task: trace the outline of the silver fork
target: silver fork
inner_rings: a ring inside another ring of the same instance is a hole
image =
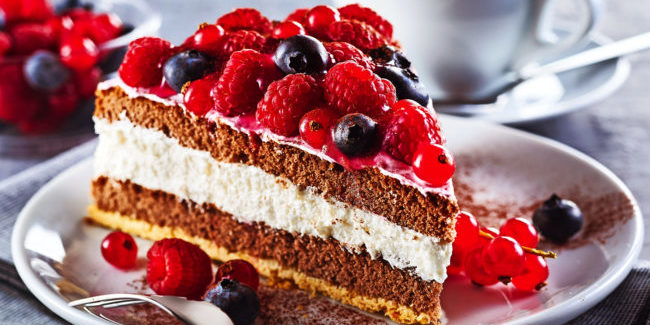
[[[172,296],[149,295],[129,294],[107,294],[77,300],[69,302],[69,306],[83,309],[88,313],[101,318],[114,324],[120,324],[101,313],[97,313],[93,308],[98,307],[109,309],[123,307],[141,304],[150,304],[162,310],[166,313],[189,325],[203,325],[214,324],[233,325],[232,321],[222,310],[208,302],[188,300],[182,297]]]

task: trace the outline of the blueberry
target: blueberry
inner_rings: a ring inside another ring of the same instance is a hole
[[[208,57],[199,51],[193,50],[188,50],[179,53],[173,56],[166,61],[163,68],[165,79],[169,86],[178,92],[180,92],[185,83],[199,79],[209,72],[211,66]]]
[[[313,37],[305,35],[295,35],[281,42],[277,48],[273,57],[274,62],[279,69],[286,74],[305,73],[309,74],[323,72],[326,68],[329,61],[329,56],[327,51],[320,41]]]
[[[411,67],[411,63],[409,59],[400,51],[391,46],[386,45],[375,49],[370,50],[369,54],[373,59],[377,63],[381,65],[388,65],[395,66],[401,68],[407,69]]]
[[[260,303],[259,298],[253,289],[233,279],[223,279],[215,286],[208,289],[203,298],[204,300],[209,302],[220,308],[224,312],[228,315],[235,325],[245,325],[252,324],[259,313],[260,309]]]
[[[418,76],[410,69],[405,69],[393,66],[381,66],[376,70],[376,74],[383,78],[388,79],[395,87],[398,99],[411,99],[426,107],[429,101],[429,96],[427,91],[423,84],[419,80]]]
[[[59,15],[71,9],[81,7],[82,4],[81,4],[80,0],[54,0],[51,2],[54,9],[55,13]]]
[[[581,211],[575,203],[569,200],[562,199],[554,193],[550,198],[543,203],[534,213],[533,218],[533,224],[544,237],[554,242],[559,243],[565,242],[581,229],[583,222],[583,216]]]
[[[45,91],[54,91],[60,87],[69,79],[70,71],[63,65],[58,56],[51,52],[43,50],[39,50],[30,56],[27,60],[24,66],[24,74],[27,81],[32,88]]]
[[[340,118],[332,132],[333,140],[336,146],[340,151],[349,156],[359,156],[371,152],[374,148],[377,141],[378,133],[377,123],[368,116],[358,113],[351,113]]]

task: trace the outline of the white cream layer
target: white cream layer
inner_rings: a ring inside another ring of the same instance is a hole
[[[336,239],[353,252],[362,252],[363,246],[373,259],[382,258],[396,268],[402,269],[409,268],[411,272],[426,281],[443,282],[446,277],[446,268],[449,263],[452,249],[451,244],[443,243],[436,237],[428,236],[390,222],[383,217],[339,202],[333,203],[311,189],[302,190],[289,181],[267,173],[257,167],[243,164],[219,162],[212,158],[208,152],[183,147],[174,139],[159,131],[136,126],[124,117],[120,121],[110,122],[100,119],[95,120],[96,131],[99,135],[99,144],[95,154],[95,176],[105,176],[120,180],[129,180],[150,189],[161,190],[198,203],[211,203],[223,211],[230,213],[240,222],[262,222],[271,227],[301,234]]]

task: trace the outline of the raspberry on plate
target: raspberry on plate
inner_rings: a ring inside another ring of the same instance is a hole
[[[148,252],[146,257],[148,258],[146,280],[151,289],[158,294],[181,296],[191,299],[197,299],[201,297],[212,279],[212,265],[209,256],[197,246],[183,240],[174,238],[169,238],[155,242]]]
[[[357,4],[351,4],[345,6],[338,9],[340,13],[342,18],[358,20],[363,22],[371,26],[383,35],[387,39],[392,39],[393,33],[393,27],[391,23],[386,20],[378,14],[373,10],[369,8],[361,6]]]
[[[329,105],[338,110],[341,114],[354,113],[362,113],[374,117],[382,116],[388,108],[396,102],[396,95],[394,86],[387,80],[380,78],[370,70],[363,67],[355,62],[349,61],[337,64],[328,71],[324,81],[325,93],[325,97]]]
[[[256,31],[262,34],[268,34],[271,30],[271,23],[269,19],[264,16],[257,10],[253,8],[238,8],[224,15],[217,20],[217,23],[225,29],[230,31],[243,30],[251,30]]]
[[[346,61],[353,61],[365,68],[368,69],[374,70],[375,65],[371,58],[363,53],[363,52],[354,46],[348,43],[344,42],[327,42],[323,44],[328,52],[332,57],[334,64]]]
[[[388,44],[386,38],[371,26],[363,22],[355,20],[344,19],[334,22],[328,26],[328,35],[331,40],[345,42],[349,43],[365,51],[380,47]]]
[[[172,53],[172,45],[168,41],[154,37],[144,37],[131,42],[129,45],[123,61],[118,71],[119,75],[123,82],[132,87],[153,87],[161,84],[163,75],[162,64]]]
[[[413,156],[420,142],[427,142],[439,144],[444,143],[437,117],[415,102],[411,100],[399,100],[393,107],[389,123],[386,127],[386,135],[383,142],[383,146],[388,153],[395,158],[404,162],[409,163],[413,160]]]
[[[215,101],[215,107],[218,112],[227,116],[232,116],[254,111],[257,104],[264,95],[266,89],[266,85],[279,77],[279,73],[271,59],[260,53],[254,50],[247,49],[233,53],[226,65],[221,76],[211,92],[212,97]]]
[[[292,136],[298,134],[300,119],[305,113],[314,108],[322,101],[322,91],[314,78],[308,75],[302,74],[292,74],[286,76],[282,79],[271,84],[268,89],[263,99],[258,105],[256,116],[258,121],[264,126],[268,128],[275,133],[287,136]]]
[[[264,48],[265,43],[265,39],[262,35],[255,31],[242,30],[231,32],[227,32],[225,36],[221,39],[220,45],[217,49],[217,55],[224,60],[227,60],[234,52],[246,49],[250,49],[260,51]]]

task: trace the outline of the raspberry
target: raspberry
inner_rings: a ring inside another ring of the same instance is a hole
[[[338,9],[340,13],[342,18],[348,19],[352,19],[356,20],[361,21],[371,26],[389,40],[392,39],[393,31],[393,27],[391,23],[386,20],[370,8],[364,7],[357,4],[351,4],[346,6],[345,6]]]
[[[381,117],[385,112],[386,108],[393,105],[396,101],[396,95],[394,86],[387,80],[380,78],[371,71],[354,62],[347,61],[342,63],[337,64],[329,70],[324,80],[325,88],[325,97],[329,105],[337,110],[342,114],[353,113],[362,113],[374,117]]]
[[[347,61],[353,61],[365,68],[368,69],[374,70],[375,65],[371,58],[367,56],[360,50],[352,45],[348,43],[342,42],[327,42],[323,44],[327,50],[331,55],[333,59],[333,63],[337,63]]]
[[[262,101],[259,102],[256,116],[258,121],[264,126],[268,128],[275,133],[286,136],[293,136],[298,134],[299,126],[299,121],[304,114],[318,105],[322,99],[322,91],[314,78],[308,75],[302,74],[292,74],[286,76],[282,79],[271,84],[268,89]]]
[[[387,39],[371,26],[361,21],[344,19],[329,25],[328,32],[329,37],[334,41],[340,41],[349,43],[364,51],[370,50],[388,44]]]
[[[149,250],[147,254],[148,261],[146,279],[148,284],[156,294],[181,296],[193,299],[199,299],[212,279],[211,260],[207,254],[197,246],[180,239],[173,238],[169,238],[155,242]]]
[[[151,37],[145,37],[132,41],[129,45],[123,61],[118,71],[120,78],[128,85],[134,87],[151,87],[159,85],[162,81],[162,64],[172,53],[172,45],[167,41],[159,38]]]
[[[56,41],[54,34],[50,26],[34,23],[22,23],[24,24],[19,24],[12,27],[9,32],[13,40],[13,45],[12,49],[15,54],[29,54],[38,49],[48,49],[53,47]]]
[[[297,22],[303,25],[306,21],[306,15],[309,10],[308,8],[300,8],[295,10],[286,17],[284,21],[288,21],[292,20]]]
[[[191,82],[184,94],[184,103],[187,109],[198,116],[203,116],[214,107],[215,103],[213,98],[210,96],[210,92],[215,83],[218,80],[219,74],[212,74],[201,79]]]
[[[268,34],[271,30],[271,24],[270,20],[262,15],[258,10],[251,8],[238,8],[224,15],[217,20],[217,24],[221,25],[224,29],[229,31],[244,30],[251,30],[259,32],[261,34]]]
[[[279,78],[279,74],[273,62],[266,56],[256,51],[248,49],[239,51],[232,54],[224,69],[223,73],[214,87],[211,91],[211,96],[215,101],[215,109],[226,116],[232,116],[254,111],[258,102],[263,96],[269,81]]]
[[[220,47],[218,51],[219,57],[225,60],[229,58],[232,53],[245,49],[250,49],[260,51],[264,48],[265,42],[265,38],[256,31],[238,30],[240,31],[227,32],[224,38],[222,39]]]
[[[22,64],[18,63],[4,63],[0,65],[0,101],[0,120],[8,122],[16,122],[28,120],[35,116],[42,105],[40,98],[28,85],[23,76],[23,71]]]
[[[10,50],[12,45],[11,43],[11,39],[8,34],[0,31],[0,56],[4,55],[4,54]]]
[[[439,144],[444,143],[439,126],[437,122],[437,116],[432,115],[423,107],[411,100],[400,100],[393,106],[391,119],[386,129],[386,134],[383,143],[385,150],[393,157],[406,163],[410,163],[413,159],[413,155],[417,149],[420,142],[427,142]]]

